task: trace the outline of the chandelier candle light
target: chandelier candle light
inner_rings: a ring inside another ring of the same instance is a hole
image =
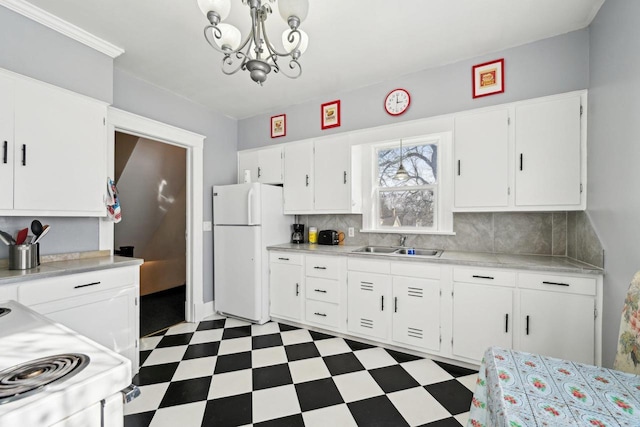
[[[211,47],[223,54],[222,71],[229,76],[241,70],[248,70],[253,81],[261,85],[267,78],[272,69],[276,73],[282,70],[277,61],[280,57],[289,59],[289,72],[281,71],[285,76],[295,79],[301,75],[302,71],[299,59],[306,49],[308,44],[308,35],[299,29],[300,24],[307,17],[309,4],[307,0],[278,0],[278,8],[281,16],[287,23],[289,27],[282,35],[282,40],[285,52],[279,52],[269,40],[266,30],[265,22],[272,11],[270,4],[276,2],[273,0],[250,0],[242,0],[242,4],[249,6],[252,26],[250,32],[243,41],[239,30],[232,25],[222,22],[229,16],[231,5],[229,0],[198,0],[198,5],[207,18],[210,24],[205,27],[204,36]]]

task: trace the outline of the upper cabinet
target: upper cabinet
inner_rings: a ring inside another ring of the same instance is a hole
[[[0,79],[0,92],[3,98],[0,102],[2,154],[0,193],[0,215],[22,215],[37,214],[53,216],[102,216],[106,214],[104,199],[106,192],[107,137],[105,121],[107,107],[105,103],[27,78],[2,75]]]
[[[583,91],[524,101],[455,116],[454,211],[523,211],[584,210],[586,206],[586,115],[584,111],[587,93]]]
[[[352,148],[348,136],[345,135],[286,145],[284,151],[284,211],[288,214],[331,213],[356,213],[361,211],[360,176],[357,147]]]
[[[283,184],[283,150],[282,146],[268,148],[248,151],[242,151],[238,153],[238,183],[245,183],[245,171],[249,170],[250,178],[250,182],[257,182],[267,184]]]

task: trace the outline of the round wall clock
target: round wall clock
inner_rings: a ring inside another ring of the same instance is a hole
[[[404,89],[397,88],[391,91],[386,97],[384,102],[384,106],[387,113],[393,116],[397,116],[402,114],[407,111],[411,101],[409,92]]]

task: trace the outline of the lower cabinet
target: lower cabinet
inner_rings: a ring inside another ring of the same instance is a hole
[[[391,309],[391,277],[388,275],[349,271],[348,276],[348,331],[380,339],[387,339],[389,332]]]
[[[419,279],[411,277],[399,277],[393,276],[393,297],[392,336],[393,341],[436,351],[440,350],[440,281],[431,279]]]
[[[271,315],[293,320],[300,320],[302,316],[302,312],[304,293],[304,275],[301,255],[294,255],[282,253],[271,253],[270,262],[270,311]]]

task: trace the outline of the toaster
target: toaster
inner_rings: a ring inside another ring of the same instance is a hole
[[[334,230],[320,230],[318,236],[318,244],[323,245],[339,245],[339,233]]]

